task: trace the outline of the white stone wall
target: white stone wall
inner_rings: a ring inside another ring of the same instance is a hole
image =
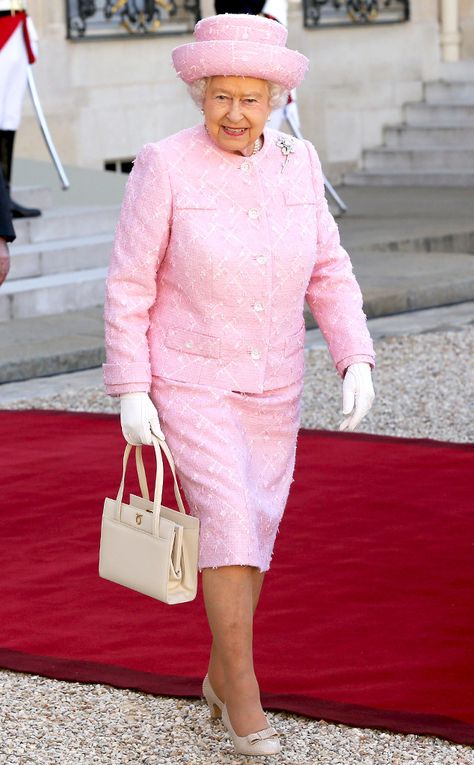
[[[105,160],[133,156],[143,143],[160,138],[198,121],[201,116],[173,71],[170,61],[171,48],[191,38],[181,36],[154,39],[72,42],[65,39],[64,6],[62,2],[46,3],[42,0],[30,0],[29,7],[41,36],[39,61],[34,67],[38,88],[60,155],[65,163],[101,169]],[[412,0],[412,19],[406,24],[337,29],[303,30],[301,6],[291,2],[289,44],[307,55],[311,61],[310,73],[298,92],[303,131],[316,145],[329,175],[337,181],[341,173],[357,164],[363,149],[381,144],[383,126],[402,121],[402,103],[422,98],[422,82],[437,79],[439,63],[437,0]],[[26,97],[23,122],[18,135],[17,152],[19,156],[42,159],[47,157],[29,102]],[[212,2],[205,0],[204,13],[212,13]]]
[[[464,59],[474,59],[474,4],[473,0],[459,0],[460,23],[461,35],[462,39],[461,46],[461,57]]]

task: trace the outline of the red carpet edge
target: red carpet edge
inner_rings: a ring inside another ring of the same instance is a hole
[[[441,737],[458,744],[474,745],[474,726],[446,716],[410,713],[379,709],[320,699],[303,698],[291,695],[262,693],[262,703],[265,709],[294,713],[333,723],[359,727],[387,729],[391,732]],[[100,683],[123,689],[128,689],[163,696],[201,698],[201,678],[158,675],[100,663],[35,655],[8,649],[0,649],[0,667],[9,670],[38,675],[64,681],[96,684]]]

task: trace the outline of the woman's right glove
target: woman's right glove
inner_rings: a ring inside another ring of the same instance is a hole
[[[135,446],[142,445],[152,445],[152,433],[159,438],[164,440],[164,437],[159,420],[158,413],[147,393],[143,392],[133,392],[120,395],[120,417],[123,436],[127,442]]]
[[[343,383],[343,414],[347,416],[340,425],[339,430],[342,431],[346,430],[353,431],[358,424],[369,411],[373,403],[375,395],[372,380],[370,364],[365,362],[358,362],[348,366]]]

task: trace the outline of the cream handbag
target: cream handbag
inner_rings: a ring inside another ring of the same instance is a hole
[[[156,472],[154,500],[150,501],[141,447],[126,446],[123,459],[122,479],[116,499],[105,498],[102,520],[99,561],[99,576],[170,604],[190,601],[196,597],[199,535],[199,519],[186,513],[178,486],[173,458],[167,443],[153,436],[153,443],[156,459]],[[132,447],[136,450],[136,463],[142,497],[130,494],[129,504],[123,502],[126,468]],[[163,466],[162,451],[166,456],[174,478],[174,492],[179,511],[161,505],[163,486]]]

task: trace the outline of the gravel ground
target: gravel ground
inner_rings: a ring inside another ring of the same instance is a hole
[[[162,765],[166,764],[219,765],[226,763],[241,765],[267,761],[284,765],[474,765],[474,750],[432,737],[396,734],[385,731],[355,728],[283,713],[269,713],[269,720],[282,734],[283,753],[268,760],[233,755],[232,747],[221,722],[209,722],[206,706],[198,700],[171,699],[95,684],[70,683],[0,670],[1,687],[0,704],[0,765]],[[473,389],[474,327],[454,331],[390,338],[377,343],[377,367],[374,378],[377,397],[372,412],[360,427],[360,431],[410,437],[422,437],[461,442],[473,441]],[[336,429],[340,420],[340,383],[325,349],[314,348],[307,351],[307,372],[302,423],[304,427]],[[105,396],[101,388],[89,387],[79,393],[66,391],[59,395],[16,401],[6,406],[10,408],[46,408],[117,412],[117,402]]]
[[[333,724],[284,713],[268,713],[269,721],[280,731],[283,750],[281,754],[266,758],[236,755],[221,721],[210,722],[206,705],[199,700],[171,699],[95,684],[70,683],[10,672],[2,672],[1,735],[0,765],[256,765],[264,762],[279,765],[474,765],[474,751],[468,747],[457,745],[432,737],[405,735]]]

